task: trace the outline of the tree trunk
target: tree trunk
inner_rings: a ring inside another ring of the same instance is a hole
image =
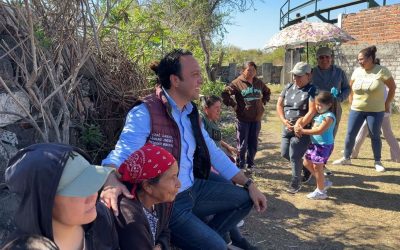
[[[207,46],[205,35],[202,29],[199,29],[199,32],[200,44],[205,56],[205,60],[204,62],[207,75],[208,80],[211,81],[216,81],[214,80],[211,72],[210,61],[210,52]]]

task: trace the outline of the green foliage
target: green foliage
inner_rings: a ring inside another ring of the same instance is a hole
[[[230,144],[233,140],[228,139],[230,138],[235,138],[236,130],[235,124],[234,124],[230,123],[232,124],[227,124],[221,128],[222,139],[223,137],[225,141],[229,141]]]
[[[81,128],[81,135],[79,139],[82,144],[86,146],[86,148],[90,149],[101,145],[105,136],[102,133],[99,125],[91,124],[84,124]]]
[[[34,34],[35,38],[39,41],[40,46],[44,48],[50,48],[52,44],[52,43],[51,39],[48,36],[47,37],[43,28],[39,26],[35,26],[34,29]]]
[[[167,52],[174,48],[182,48],[191,50],[196,58],[205,66],[210,69],[209,65],[216,62],[220,52],[219,48],[214,45],[213,41],[221,39],[226,31],[224,26],[228,23],[229,15],[235,10],[243,11],[249,8],[253,5],[253,0],[176,0],[142,1],[120,0],[112,9],[107,20],[105,28],[101,32],[100,37],[104,40],[111,36],[118,39],[118,44],[126,51],[130,58],[141,66],[145,70],[151,61],[158,60]],[[100,0],[100,9],[104,9],[107,1]]]
[[[284,85],[278,84],[269,84],[268,87],[271,91],[272,94],[278,94],[278,95],[282,92],[283,86]]]
[[[218,81],[213,82],[211,81],[204,81],[201,87],[201,94],[208,96],[211,95],[221,96],[221,94],[225,87],[225,83]]]
[[[275,65],[283,65],[284,57],[285,53],[285,49],[279,48],[271,52],[266,52],[260,49],[242,50],[240,48],[233,46],[229,46],[224,48],[226,56],[224,57],[223,64],[226,65],[229,63],[236,63],[240,64],[244,63],[248,61],[254,61],[258,65],[265,63],[272,63]]]

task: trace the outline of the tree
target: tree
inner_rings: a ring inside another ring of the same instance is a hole
[[[228,23],[230,13],[234,11],[243,11],[247,10],[253,6],[253,0],[174,0],[142,1],[122,0],[112,10],[105,31],[106,34],[113,33],[118,37],[121,44],[127,51],[133,60],[141,63],[144,67],[151,61],[161,57],[168,50],[178,47],[182,47],[192,50],[197,57],[204,58],[204,66],[209,80],[214,80],[211,71],[214,50],[218,50],[217,62],[222,60],[223,53],[215,47],[215,41],[222,37],[226,31],[225,27]]]

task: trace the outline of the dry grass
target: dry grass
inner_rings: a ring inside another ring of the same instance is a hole
[[[246,220],[244,232],[250,240],[262,249],[400,249],[400,163],[390,162],[389,147],[383,139],[383,163],[387,170],[383,173],[378,173],[374,170],[372,152],[368,138],[359,155],[360,159],[354,159],[352,166],[327,166],[334,172],[335,176],[330,178],[335,185],[328,191],[329,199],[324,201],[315,201],[309,200],[304,196],[314,189],[315,182],[304,185],[301,191],[295,195],[288,194],[284,191],[291,177],[291,172],[288,162],[280,156],[280,141],[281,125],[275,113],[275,105],[280,88],[276,87],[273,91],[274,98],[269,105],[266,120],[262,125],[260,149],[256,157],[258,170],[254,177],[259,187],[268,197],[269,207],[266,213],[260,214],[252,212]],[[344,138],[346,131],[348,111],[348,105],[344,105],[344,113],[335,144],[335,149],[330,160],[339,158],[344,147]],[[400,114],[394,114],[391,119],[394,132],[398,139],[400,135]]]

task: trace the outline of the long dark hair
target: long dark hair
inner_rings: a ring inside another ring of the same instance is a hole
[[[325,105],[327,105],[331,104],[331,106],[328,110],[335,114],[336,117],[337,115],[337,100],[330,92],[324,91],[320,91],[315,98],[317,101]]]

